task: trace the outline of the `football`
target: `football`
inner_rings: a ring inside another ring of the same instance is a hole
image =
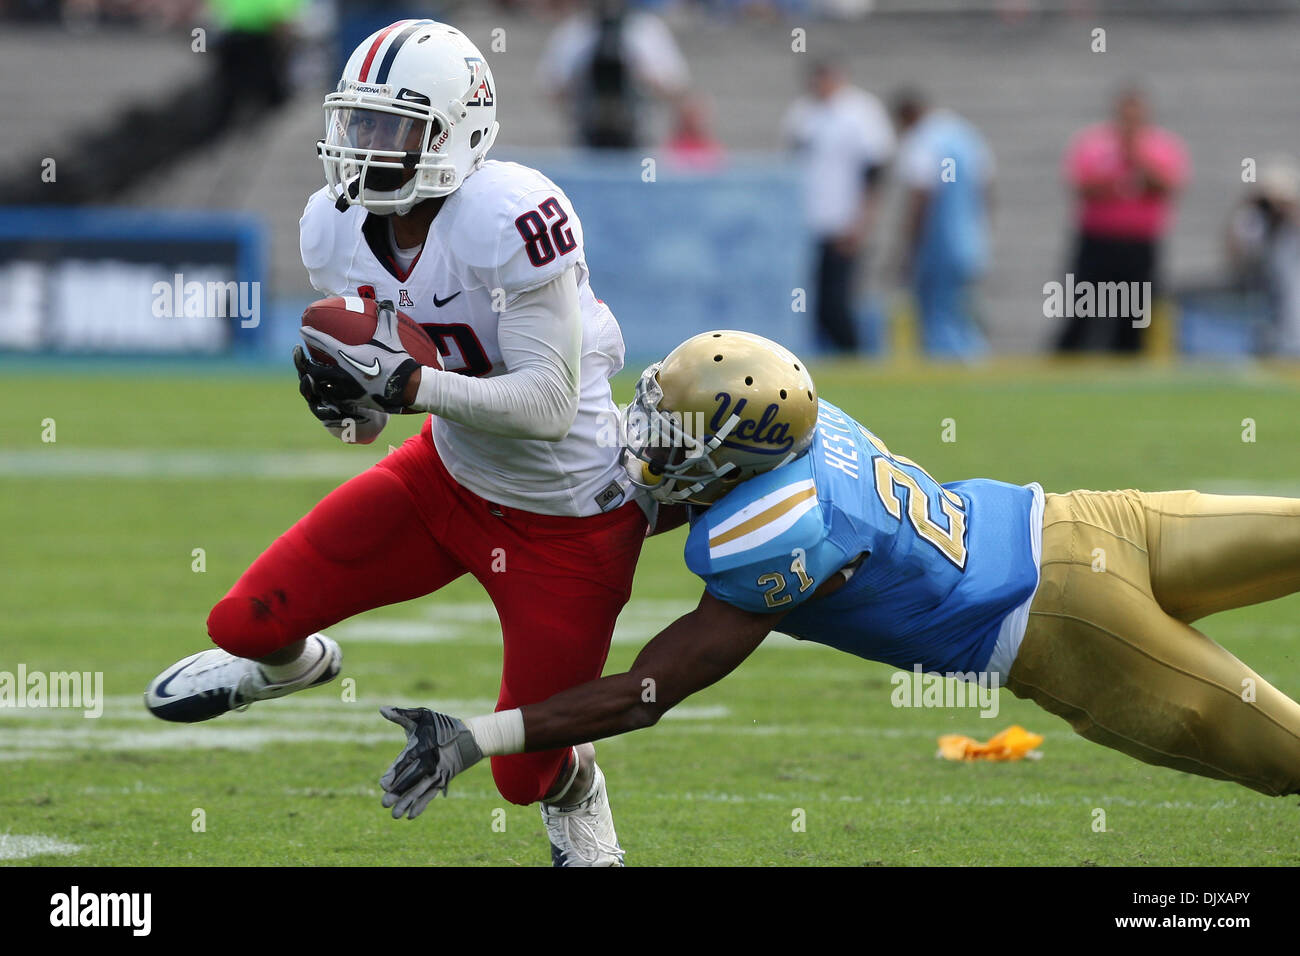
[[[378,305],[376,300],[357,296],[337,296],[316,301],[306,307],[300,324],[317,329],[346,344],[359,345],[369,342],[374,335],[378,319]],[[442,368],[441,357],[436,343],[419,324],[398,310],[399,336],[402,345],[412,358],[423,366]],[[332,365],[336,364],[333,358],[313,348],[307,343],[309,354],[314,361]]]

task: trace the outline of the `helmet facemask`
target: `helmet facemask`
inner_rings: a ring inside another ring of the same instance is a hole
[[[416,103],[398,103],[386,98],[337,93],[326,98],[327,136],[318,146],[331,196],[380,214],[406,214],[418,201],[450,193],[460,184],[453,159],[437,150],[448,140],[452,122],[438,110]]]
[[[663,363],[657,363],[645,369],[638,383],[634,399],[622,413],[625,470],[634,484],[647,490],[651,497],[663,504],[709,504],[743,477],[735,462],[717,462],[713,456],[741,419],[733,414],[711,435],[707,434],[702,414],[684,416],[660,409],[663,394],[656,375]]]

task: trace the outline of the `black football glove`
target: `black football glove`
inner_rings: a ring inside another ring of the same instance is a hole
[[[381,804],[391,809],[393,818],[416,819],[439,792],[446,794],[448,784],[453,777],[482,759],[483,755],[472,734],[461,720],[423,708],[381,707],[381,715],[405,728],[408,743],[379,781],[385,792]]]
[[[335,367],[313,361],[300,344],[293,348],[293,361],[299,377],[299,390],[313,415],[323,422],[337,422],[350,416],[355,401],[364,395],[364,390],[350,375]]]

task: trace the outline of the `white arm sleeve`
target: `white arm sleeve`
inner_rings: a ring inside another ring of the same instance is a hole
[[[477,378],[424,367],[413,407],[488,433],[505,437],[559,441],[566,436],[577,415],[580,385],[579,376],[582,342],[582,321],[575,269],[570,268],[546,284],[513,297],[499,318],[498,343],[508,372],[489,378]]]

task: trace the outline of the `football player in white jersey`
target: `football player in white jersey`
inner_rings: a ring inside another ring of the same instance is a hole
[[[325,332],[304,326],[303,337],[336,365],[314,362],[301,347],[294,351],[302,395],[327,428],[344,439],[373,442],[393,411],[429,412],[423,431],[381,462],[335,490],[260,556],[207,618],[209,635],[218,647],[181,660],[154,679],[145,695],[150,710],[164,720],[196,721],[331,680],[340,670],[341,652],[320,630],[368,609],[429,594],[468,571],[482,582],[500,617],[505,648],[498,709],[510,711],[601,675],[617,614],[628,599],[647,522],[641,499],[621,468],[609,378],[623,366],[623,341],[614,317],[589,288],[581,226],[565,194],[536,169],[485,159],[497,133],[495,84],[484,58],[463,33],[433,20],[406,20],[380,30],[356,48],[326,106],[326,137],[318,146],[328,185],[309,199],[301,221],[301,253],[314,287],[324,294],[386,300],[422,325],[440,349],[442,369],[422,368],[404,351],[378,343],[345,349]],[[541,803],[555,865],[620,865],[622,860],[601,772],[588,745],[494,759],[492,771],[501,795],[517,804]],[[392,711],[416,745],[417,726]]]

